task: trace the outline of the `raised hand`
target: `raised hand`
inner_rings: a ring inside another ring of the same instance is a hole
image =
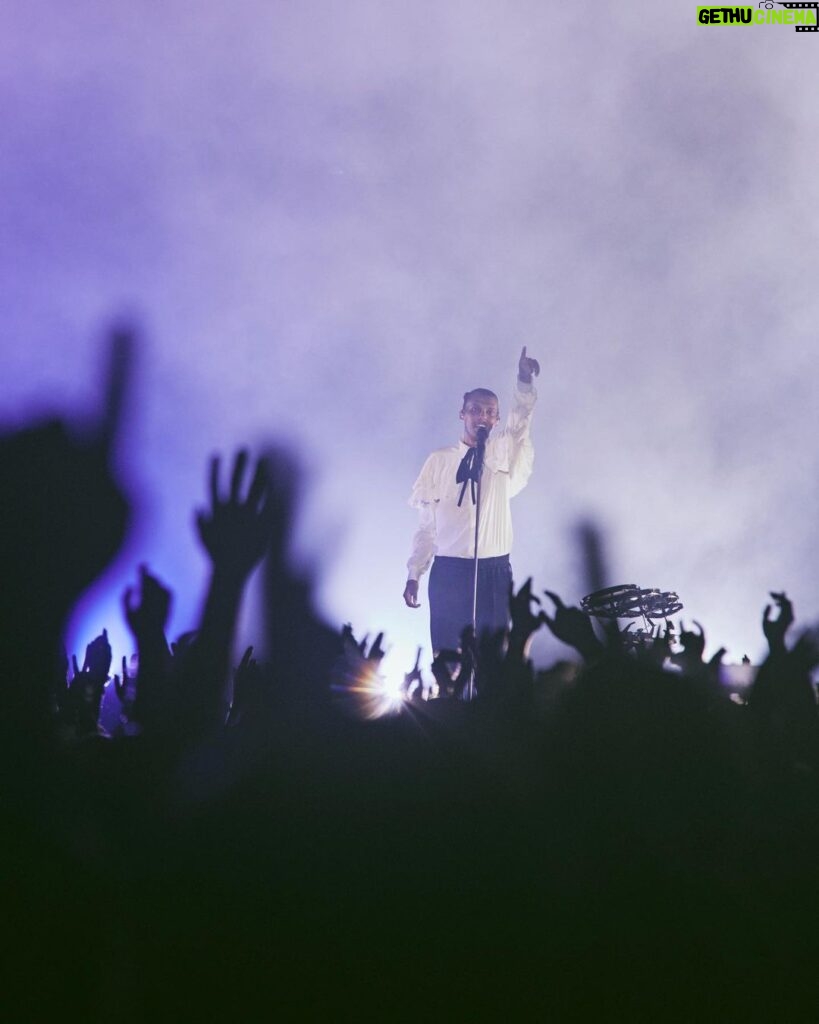
[[[519,380],[523,383],[531,383],[532,377],[539,375],[540,367],[538,360],[527,356],[527,350],[524,344],[519,360],[518,373]]]
[[[103,690],[107,681],[112,658],[112,653],[105,628],[101,635],[97,637],[87,646],[82,671],[79,667],[76,656],[72,654],[73,677],[70,684],[67,704],[70,718],[81,734],[90,733],[96,730]]]
[[[538,630],[545,620],[545,614],[541,611],[536,614],[532,613],[532,604],[540,606],[541,602],[538,596],[532,593],[532,579],[530,576],[515,595],[513,590],[510,595],[510,610],[513,628],[530,635]]]
[[[695,673],[702,667],[705,644],[704,630],[697,621],[693,620],[698,632],[685,630],[682,620],[680,624],[679,642],[682,647],[682,651],[672,655],[672,661],[688,673]]]
[[[81,431],[55,418],[0,437],[0,475],[3,481],[3,500],[0,504],[0,562],[3,566],[3,587],[0,593],[0,618],[5,626],[0,640],[0,660],[5,668],[3,688],[7,696],[9,731],[18,734],[51,729],[53,657],[66,616],[79,595],[109,564],[125,536],[129,507],[111,466],[127,387],[133,343],[130,333],[120,330],[113,333],[103,408]]]
[[[664,628],[659,623],[655,628],[652,642],[647,645],[644,650],[644,659],[657,668],[662,668],[666,661],[671,655],[671,647],[675,638],[672,625],[667,619]]]
[[[554,618],[543,612],[543,620],[556,638],[573,647],[588,661],[602,653],[603,647],[594,633],[590,618],[577,607],[567,607],[558,595],[545,589],[544,594],[555,604]]]
[[[125,618],[137,641],[139,664],[136,683],[136,692],[133,698],[133,717],[143,729],[153,733],[169,719],[168,709],[171,657],[165,633],[172,597],[171,591],[163,586],[143,565],[140,569],[139,596],[134,587],[128,587],[123,594],[123,607]],[[126,666],[123,658],[122,694],[128,693]]]
[[[386,652],[383,647],[383,643],[384,633],[380,631],[377,635],[375,640],[370,647],[369,651],[366,655],[367,660],[371,661],[380,662],[384,657]]]
[[[210,509],[197,513],[196,522],[199,536],[210,557],[213,569],[198,631],[180,683],[187,704],[184,725],[191,735],[223,726],[230,711],[230,680],[231,650],[242,597],[247,578],[269,549],[274,528],[280,518],[271,493],[271,483],[266,461],[258,460],[246,496],[242,497],[248,452],[241,449],[234,458],[228,494],[225,498],[220,495],[220,458],[214,455],[210,464]]]
[[[112,659],[112,652],[107,635],[107,630],[103,629],[103,633],[87,644],[83,668],[83,673],[88,673],[92,676],[107,679]],[[76,669],[76,656],[73,662]]]
[[[123,654],[121,663],[122,671],[122,675],[121,680],[119,675],[115,674],[112,679],[116,695],[121,704],[125,704],[129,694],[129,686],[132,680],[128,673],[127,662],[127,658]]]
[[[402,689],[403,693],[408,697],[417,700],[423,699],[424,691],[424,687],[422,675],[420,668],[420,661],[423,649],[419,646],[417,650],[416,659],[413,667],[410,672],[405,674]]]
[[[772,605],[766,605],[763,614],[762,629],[768,641],[771,654],[785,653],[785,634],[794,621],[793,605],[784,592],[769,592],[779,610],[779,616],[775,619],[771,618]]]
[[[135,588],[128,587],[123,594],[123,607],[126,620],[135,637],[139,638],[164,634],[169,614],[172,596],[171,591],[167,589],[154,577],[149,574],[146,566],[142,565],[139,570],[140,574],[140,596],[137,600]]]
[[[544,611],[540,611],[535,614],[532,610],[532,605],[540,606],[540,600],[532,591],[532,580],[530,576],[515,595],[513,588],[510,588],[510,610],[512,625],[510,636],[510,652],[521,659],[527,657],[527,649],[533,636],[546,620]]]
[[[199,536],[210,557],[216,572],[242,581],[262,559],[270,543],[274,520],[267,467],[263,460],[258,460],[246,497],[242,500],[241,493],[249,454],[243,448],[235,457],[231,477],[229,493],[225,499],[221,497],[219,488],[220,460],[217,455],[212,458],[210,468],[210,510],[197,513],[196,522]]]

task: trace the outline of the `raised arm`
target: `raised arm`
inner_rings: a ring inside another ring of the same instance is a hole
[[[227,498],[220,494],[220,459],[212,458],[210,470],[210,508],[198,514],[196,520],[199,537],[211,560],[212,574],[190,668],[196,677],[185,680],[190,699],[188,715],[192,729],[206,728],[224,723],[230,703],[229,678],[233,640],[244,588],[251,573],[263,557],[269,545],[275,516],[267,467],[263,460],[259,460],[244,498],[248,453],[242,450],[235,456]]]
[[[140,569],[139,588],[127,587],[122,598],[125,619],[136,641],[139,658],[134,705],[134,718],[144,730],[154,734],[169,722],[170,716],[169,704],[171,697],[169,689],[170,652],[165,633],[172,600],[171,592],[155,577],[150,574],[144,564]],[[125,684],[125,666],[123,666],[123,684]]]
[[[3,567],[3,586],[0,592],[0,661],[4,668],[1,692],[8,735],[16,740],[34,731],[51,731],[53,661],[66,617],[79,595],[109,564],[124,539],[130,509],[111,463],[119,440],[134,343],[129,333],[119,330],[112,334],[107,370],[103,371],[103,404],[100,413],[90,409],[83,432],[74,424],[51,419],[0,437],[0,469],[3,497],[0,507],[0,562]],[[79,368],[78,372],[94,374],[94,367]]]
[[[527,346],[523,345],[518,366],[518,380],[523,384],[528,385],[532,383],[532,377],[540,374],[540,365],[537,359],[527,356]]]
[[[771,618],[772,605],[768,604],[764,609],[762,627],[769,644],[770,653],[773,657],[786,653],[785,637],[788,630],[794,621],[794,612],[792,603],[784,592],[770,592],[771,597],[775,603],[779,611],[776,619]]]
[[[524,488],[531,475],[534,462],[534,449],[530,436],[531,417],[537,397],[533,382],[533,376],[539,375],[540,367],[538,360],[528,356],[526,346],[523,346],[519,360],[518,369],[513,405],[507,417],[504,431],[509,443],[509,466],[511,490],[510,495],[514,496]]]

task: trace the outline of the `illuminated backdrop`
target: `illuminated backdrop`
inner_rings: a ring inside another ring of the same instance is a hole
[[[291,444],[306,470],[298,556],[316,567],[321,610],[335,624],[350,620],[358,633],[384,628],[403,656],[426,638],[426,611],[405,610],[400,598],[415,515],[405,501],[426,452],[458,438],[460,396],[467,387],[487,384],[507,402],[521,343],[541,360],[534,479],[515,503],[515,572],[576,601],[585,588],[573,527],[589,517],[605,531],[611,581],[672,589],[732,660],[762,652],[759,617],[769,589],[787,589],[803,621],[817,618],[817,361],[819,218],[819,38],[780,25],[747,29],[697,25],[695,5],[511,2],[241,1],[230,4],[11,0],[0,11],[0,191],[3,419],[9,424],[48,408],[83,416],[97,402],[105,323],[124,312],[141,320],[142,345],[122,457],[140,513],[126,552],[74,619],[70,644],[77,652],[105,624],[123,654],[118,595],[143,561],[176,591],[172,634],[194,625],[207,569],[192,532],[193,509],[204,500],[207,456],[243,444]],[[241,639],[260,640],[249,605]],[[543,637],[537,657],[552,658],[558,648]]]

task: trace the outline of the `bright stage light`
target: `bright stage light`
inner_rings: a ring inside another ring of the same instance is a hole
[[[358,657],[348,650],[341,664],[337,664],[331,688],[344,710],[356,717],[366,720],[371,720],[399,713],[404,705],[406,697],[403,686],[403,678],[382,674],[380,662],[366,659],[362,654]]]

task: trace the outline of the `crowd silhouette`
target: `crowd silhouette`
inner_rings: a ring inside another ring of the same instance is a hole
[[[589,616],[528,580],[512,595],[509,633],[473,638],[425,665],[421,651],[398,692],[385,693],[379,669],[384,643],[330,628],[313,610],[310,586],[288,564],[288,541],[295,511],[297,468],[284,453],[235,454],[226,476],[219,457],[211,461],[209,494],[195,526],[211,567],[197,629],[171,642],[167,635],[172,588],[143,565],[121,601],[134,646],[114,659],[106,631],[89,641],[82,662],[63,648],[63,629],[77,598],[114,558],[126,535],[132,508],[113,467],[134,338],[118,330],[111,340],[107,395],[98,423],[82,432],[56,419],[9,432],[0,441],[3,563],[0,720],[3,832],[3,915],[7,931],[4,1000],[24,1020],[75,1010],[91,1020],[264,1016],[462,1019],[505,1014],[534,1019],[713,1019],[769,1007],[782,1020],[807,1019],[818,923],[819,739],[813,673],[819,663],[817,633],[805,629],[789,644],[795,612],[785,593],[774,592],[761,620],[770,651],[744,696],[733,698],[719,679],[723,649],[706,662],[704,629],[664,626],[651,643],[627,650],[617,629],[595,629]],[[237,617],[248,577],[263,564],[265,661],[234,652]],[[532,637],[545,628],[567,646],[567,659],[537,672],[528,656]],[[588,536],[590,582],[604,580],[599,546]],[[477,698],[462,700],[471,672],[477,676]]]

